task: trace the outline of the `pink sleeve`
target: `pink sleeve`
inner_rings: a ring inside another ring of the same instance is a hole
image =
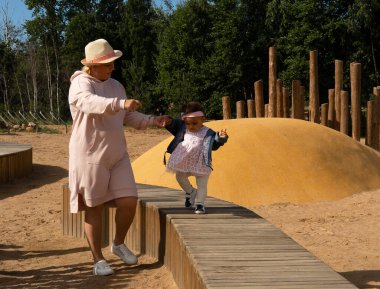
[[[74,106],[81,111],[87,114],[114,114],[123,109],[124,105],[125,99],[120,99],[116,97],[112,98],[107,98],[94,94],[94,91],[89,81],[84,78],[78,77],[74,79],[70,87],[69,96],[69,104]]]
[[[126,112],[126,114],[124,118],[124,124],[128,125],[136,129],[145,129],[149,126],[153,125],[154,121],[154,117],[152,116],[146,115],[142,113],[136,111],[134,112]]]

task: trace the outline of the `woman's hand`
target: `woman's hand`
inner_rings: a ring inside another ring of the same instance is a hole
[[[124,110],[126,110],[130,112],[133,112],[140,108],[142,105],[140,101],[135,99],[127,99],[124,104]]]
[[[168,115],[164,115],[162,116],[156,116],[154,119],[154,125],[161,127],[165,127],[165,126],[170,124],[172,121],[172,120]]]

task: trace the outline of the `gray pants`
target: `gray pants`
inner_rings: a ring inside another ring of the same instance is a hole
[[[205,175],[207,176],[194,176],[196,180],[197,190],[197,194],[195,202],[195,204],[200,204],[204,205],[205,199],[207,195],[207,187],[209,175]],[[176,178],[178,182],[181,187],[185,192],[185,193],[190,194],[192,191],[194,189],[189,180],[189,177],[194,175],[188,173],[176,172]]]

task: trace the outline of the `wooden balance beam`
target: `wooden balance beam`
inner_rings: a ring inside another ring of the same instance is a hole
[[[201,215],[194,214],[192,209],[184,208],[184,195],[181,191],[168,188],[148,185],[138,185],[139,199],[135,218],[126,238],[129,248],[137,254],[149,255],[164,264],[171,272],[179,289],[231,289],[254,288],[307,289],[352,289],[356,287],[274,226],[253,212],[240,206],[214,198],[207,198],[206,203],[207,214]],[[63,189],[63,234],[83,237],[83,213],[69,214],[69,192],[66,184]],[[103,215],[103,245],[110,245],[116,229],[113,224],[115,209],[105,209]]]

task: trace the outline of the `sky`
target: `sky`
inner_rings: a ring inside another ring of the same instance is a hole
[[[25,22],[25,20],[29,19],[32,17],[32,13],[27,8],[23,0],[0,0],[0,14],[1,24],[3,20],[3,18],[4,12],[3,12],[6,7],[5,5],[7,2],[8,6],[8,10],[7,8],[9,18],[10,18],[13,25],[19,26]]]
[[[24,0],[0,0],[0,18],[1,22],[0,23],[2,23],[4,13],[3,12],[3,11],[5,7],[5,3],[8,3],[8,16],[9,16],[13,25],[19,26],[23,24],[24,22],[32,17],[32,11],[28,10],[26,5],[24,4]],[[154,0],[157,6],[161,6],[163,2],[162,0]],[[180,2],[182,1],[180,0],[172,0],[173,5],[175,5]]]

